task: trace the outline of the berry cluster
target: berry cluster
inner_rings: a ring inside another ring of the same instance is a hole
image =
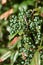
[[[10,35],[15,34],[16,32],[19,32],[17,34],[19,34],[20,32],[23,32],[25,30],[26,27],[26,22],[20,21],[22,19],[20,18],[20,20],[18,18],[18,17],[13,15],[10,18],[9,22],[10,24],[9,24],[10,31],[9,31],[10,32]],[[20,17],[21,17],[21,16]]]
[[[40,45],[39,42],[40,44],[41,38],[41,25],[43,21],[42,19],[39,18],[41,17],[35,16],[33,20],[32,22],[31,20],[29,27],[30,25],[30,29],[33,36],[35,45],[38,45],[36,44]]]
[[[21,12],[20,10],[17,16],[14,15],[14,14],[9,17],[9,22],[10,32],[9,30],[10,34],[11,35],[12,35],[16,33],[17,33],[16,36],[19,35],[17,36],[21,36],[22,39],[21,39],[19,43],[20,43],[19,46],[17,45],[18,48],[17,48],[19,52],[19,55],[15,63],[15,65],[26,65],[30,64],[36,50],[37,50],[38,46],[40,46],[40,45],[42,34],[41,30],[42,28],[43,19],[42,18],[38,16],[34,16],[32,20],[31,18],[33,17],[29,14],[32,14],[32,12],[28,10],[24,10],[24,8]],[[21,60],[20,61],[20,59],[21,59]]]

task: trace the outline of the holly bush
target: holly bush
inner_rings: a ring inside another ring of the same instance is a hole
[[[6,0],[6,3],[4,4],[1,3],[0,6],[0,65],[43,65],[43,0],[18,0],[20,1],[16,0],[17,1],[13,0],[7,0],[9,1]],[[7,13],[6,15],[6,11],[9,11],[9,9],[11,9],[12,7],[13,11],[10,15],[9,13],[11,12],[7,12]],[[4,12],[4,16],[3,14]]]

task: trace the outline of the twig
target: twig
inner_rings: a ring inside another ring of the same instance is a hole
[[[1,15],[0,14],[0,19],[6,18],[7,19],[9,15],[13,13],[13,9],[11,9],[9,10]]]
[[[8,47],[10,47],[14,45],[14,43],[15,45],[17,41],[21,39],[20,37],[15,37],[10,43],[9,45],[8,43]]]
[[[2,6],[4,4],[6,4],[7,0],[2,0],[1,2]]]
[[[18,41],[19,37],[15,37],[11,42],[10,45],[12,45],[16,43]]]
[[[43,17],[43,13],[39,14],[42,16],[40,17]]]

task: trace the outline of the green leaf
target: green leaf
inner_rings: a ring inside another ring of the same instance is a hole
[[[20,4],[23,5],[34,5],[34,1],[36,0],[26,0],[28,1],[24,1]]]
[[[15,53],[13,62],[15,62],[18,56],[19,52],[17,50],[16,53]]]
[[[41,7],[40,11],[41,9],[41,13],[43,13],[43,7]]]
[[[9,35],[9,40],[10,40],[15,37],[16,34],[17,36],[18,30],[15,34],[11,35]]]
[[[11,56],[10,60],[11,58],[11,65],[13,65],[13,63],[14,53],[12,53]]]
[[[40,53],[37,51],[36,51],[32,60],[31,64],[29,65],[40,65]]]
[[[17,12],[19,5],[18,4],[14,4],[13,6],[14,12],[15,14]]]
[[[11,65],[13,65],[15,62],[18,56],[19,52],[17,50],[15,54],[13,53],[11,57]]]
[[[30,48],[30,44],[29,46],[26,42],[24,45],[24,47],[28,50]]]
[[[23,30],[20,30],[18,34],[20,35],[24,34]]]
[[[0,48],[0,54],[3,54],[7,52],[9,50],[6,48]]]
[[[21,46],[21,41],[22,40],[18,41],[17,48],[19,49]]]

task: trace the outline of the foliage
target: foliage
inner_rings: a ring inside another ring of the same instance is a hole
[[[14,13],[10,15],[6,20],[6,18],[1,20],[0,21],[0,65],[42,65],[43,63],[43,16],[39,15],[42,13],[43,13],[43,8],[42,4],[43,6],[43,1],[39,0],[26,0],[28,1],[24,0],[19,1],[21,0],[18,1],[18,0],[15,1],[15,0],[12,1],[12,0],[9,0],[9,1],[8,1],[7,2],[5,6],[4,4],[4,9],[3,9],[3,5],[1,3],[0,5],[0,12],[1,14],[8,10],[11,6],[12,7],[14,11]],[[11,2],[10,3],[8,2],[10,1]],[[2,11],[1,12],[2,9],[4,10]]]

